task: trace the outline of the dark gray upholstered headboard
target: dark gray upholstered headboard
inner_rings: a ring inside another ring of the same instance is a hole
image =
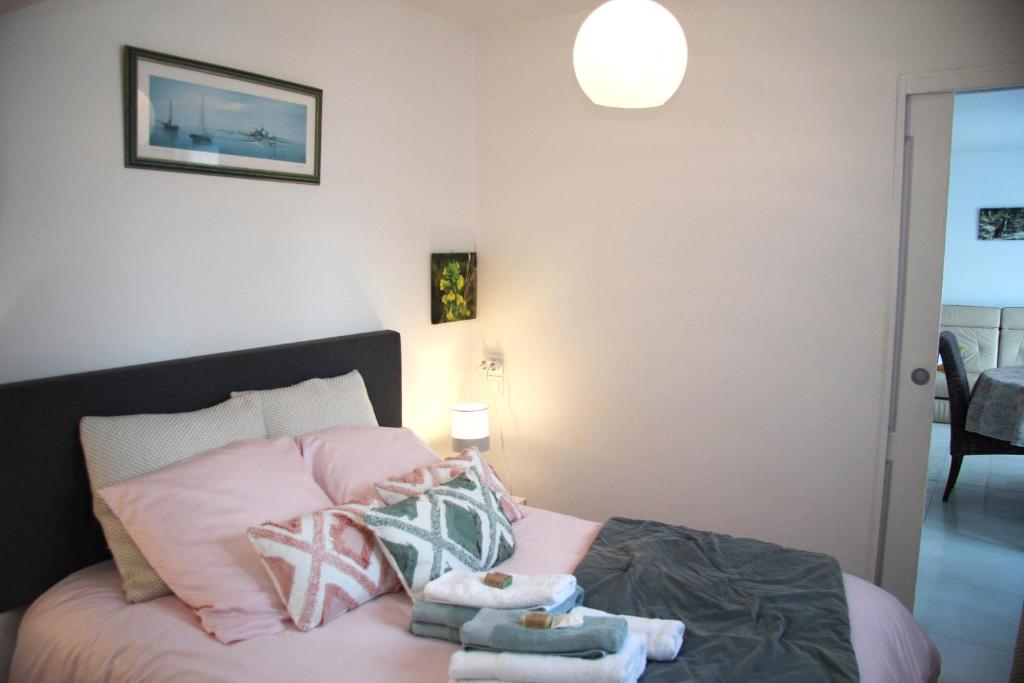
[[[76,570],[110,557],[104,538],[91,510],[91,496],[78,435],[78,423],[81,416],[193,411],[226,400],[230,391],[282,387],[310,378],[336,376],[355,369],[362,373],[380,425],[401,427],[401,360],[400,335],[393,331],[382,331],[15,383],[0,386],[0,554],[0,611],[27,604],[56,582]]]

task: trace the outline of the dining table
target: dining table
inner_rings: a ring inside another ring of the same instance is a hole
[[[1024,365],[1017,365],[988,369],[981,373],[977,380],[969,402],[966,420],[966,430],[1024,447]]]

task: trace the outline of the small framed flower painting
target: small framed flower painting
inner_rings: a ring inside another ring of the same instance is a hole
[[[477,306],[477,256],[475,252],[466,253],[436,253],[431,255],[431,313],[432,323],[436,324],[475,319]]]

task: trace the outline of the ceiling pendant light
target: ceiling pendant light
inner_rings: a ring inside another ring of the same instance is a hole
[[[648,108],[661,106],[676,92],[683,78],[687,63],[687,45],[683,29],[673,14],[655,0],[610,0],[593,11],[582,24],[576,39],[573,55],[576,77],[585,94],[597,105],[618,108]]]

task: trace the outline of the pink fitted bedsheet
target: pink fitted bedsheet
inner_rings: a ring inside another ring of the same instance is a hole
[[[133,606],[124,602],[119,575],[110,561],[78,571],[49,590],[28,609],[20,628],[10,679],[14,683],[69,681],[95,682],[174,681],[242,682],[267,681],[430,683],[447,681],[448,660],[457,647],[447,642],[414,637],[408,632],[411,604],[403,592],[382,596],[316,630],[304,634],[292,628],[278,634],[224,646],[203,631],[192,611],[173,595]],[[851,617],[852,639],[864,683],[924,683],[938,680],[939,654],[910,614],[892,595],[856,577],[844,575]],[[514,525],[518,543],[515,555],[500,568],[522,573],[571,573],[599,530],[600,524],[536,508],[524,508],[527,517]]]

